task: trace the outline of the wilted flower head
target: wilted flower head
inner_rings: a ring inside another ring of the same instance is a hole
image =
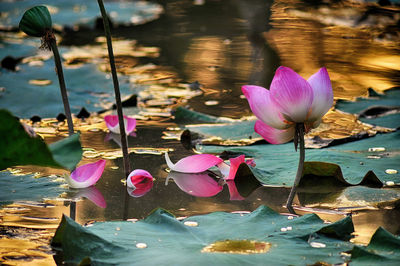
[[[331,107],[333,103],[333,93],[330,79],[326,68],[322,68],[307,80],[303,78],[290,68],[281,66],[277,69],[269,90],[259,86],[247,85],[243,86],[242,90],[248,101],[251,109],[254,114],[258,119],[255,125],[255,131],[272,144],[278,144],[287,142],[293,139],[295,132],[295,127],[297,123],[303,123],[306,131],[316,127],[320,124],[323,116]]]

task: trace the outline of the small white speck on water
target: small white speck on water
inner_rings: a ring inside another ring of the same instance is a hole
[[[286,232],[288,230],[286,229],[288,228],[284,227],[280,229],[282,233],[283,232]]]
[[[291,231],[293,229],[291,228],[293,227],[289,226],[285,228],[288,230],[286,231]]]
[[[192,227],[197,227],[198,225],[198,223],[194,221],[186,221],[185,220],[184,225]]]
[[[145,243],[138,243],[137,242],[136,247],[140,249],[147,248],[147,244]]]
[[[374,155],[371,155],[366,157],[369,159],[379,159],[382,157]]]
[[[385,151],[385,148],[383,147],[372,147],[367,150],[370,152],[381,152]]]
[[[127,219],[127,221],[134,223],[138,221],[138,219],[134,218],[130,218],[132,219]]]
[[[116,227],[115,229],[116,231],[120,231],[121,230],[120,227]]]
[[[289,219],[287,220],[290,220],[295,219],[293,218],[295,217],[291,216],[286,217]]]
[[[386,169],[385,172],[387,174],[396,174],[399,172],[397,170],[393,169]]]
[[[220,103],[218,101],[214,101],[210,100],[211,101],[206,101],[204,104],[208,106],[218,105]]]
[[[318,242],[311,242],[309,243],[311,247],[316,248],[325,248],[326,246],[326,244]]]
[[[393,186],[396,184],[392,181],[386,181],[386,185],[389,186]]]

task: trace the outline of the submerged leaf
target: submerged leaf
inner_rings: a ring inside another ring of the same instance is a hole
[[[262,206],[250,214],[237,214],[221,212],[216,212],[205,215],[189,217],[179,222],[169,213],[161,209],[155,211],[145,219],[136,223],[120,221],[96,223],[88,228],[83,228],[68,217],[64,217],[53,239],[52,244],[63,248],[64,260],[69,263],[78,263],[87,258],[94,264],[164,265],[169,264],[180,265],[195,264],[201,265],[286,264],[312,264],[323,261],[332,264],[345,262],[340,253],[350,249],[353,245],[340,239],[349,239],[354,229],[350,217],[328,226],[315,214],[310,214],[290,220],[285,216],[277,213],[267,207]],[[324,248],[314,249],[308,242],[311,237],[324,244]],[[221,246],[222,241],[234,241],[229,245],[224,245],[223,252],[210,248],[205,252],[206,247]],[[236,252],[241,246],[245,246],[249,249],[256,249],[245,252],[245,254],[258,253],[251,255],[245,255],[241,252]],[[255,243],[271,246],[262,252]],[[145,243],[147,248],[138,248],[138,243]],[[280,230],[283,226],[293,230],[284,232]],[[189,222],[198,226],[188,226]],[[292,256],[286,255],[289,249]],[[119,231],[114,230],[119,227]]]

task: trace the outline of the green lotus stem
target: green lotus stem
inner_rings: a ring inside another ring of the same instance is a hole
[[[74,134],[74,127],[68,99],[65,83],[62,66],[60,57],[57,46],[55,36],[54,38],[50,38],[48,44],[52,51],[53,51],[57,74],[59,82],[62,99],[67,120],[68,127],[68,131],[70,136]]]
[[[304,133],[304,124],[299,122],[296,126],[294,140],[295,144],[295,148],[297,151],[297,144],[300,144],[300,154],[298,168],[295,180],[291,190],[287,201],[286,206],[290,213],[295,214],[296,214],[292,206],[293,200],[296,193],[297,188],[300,182],[303,172],[305,158],[305,154]]]
[[[110,28],[107,14],[102,0],[98,0],[99,7],[101,12],[107,44],[109,57],[109,61],[113,80],[115,95],[117,111],[119,123],[120,132],[121,140],[121,145],[123,156],[124,169],[125,173],[125,177],[128,177],[130,170],[130,166],[128,148],[123,115],[122,105],[120,92],[116,69],[115,65],[115,61],[113,52],[111,36]]]

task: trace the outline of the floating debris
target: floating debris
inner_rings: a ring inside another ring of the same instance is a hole
[[[137,248],[142,249],[147,248],[147,244],[145,243],[137,243],[136,246]]]
[[[386,169],[385,172],[387,174],[396,174],[399,172],[397,170],[393,169]],[[387,181],[390,182],[392,181]]]
[[[262,242],[246,240],[226,240],[224,241],[217,241],[203,248],[201,252],[218,253],[244,254],[252,254],[267,253],[271,246],[271,244],[266,242]]]
[[[311,242],[309,243],[311,247],[316,248],[325,248],[326,246],[326,244],[318,242]]]
[[[382,152],[386,150],[384,147],[371,147],[373,148],[369,148],[368,151],[371,152]]]
[[[29,84],[35,85],[38,86],[46,86],[51,84],[53,82],[50,80],[41,79],[38,79],[34,80],[29,80]]]
[[[220,103],[217,101],[209,100],[211,101],[206,101],[204,104],[208,106],[212,106],[217,105]]]
[[[197,227],[198,226],[198,222],[192,221],[186,221],[185,220],[184,225],[192,227]]]
[[[389,186],[393,186],[396,184],[392,181],[386,181],[386,185]]]
[[[287,220],[290,220],[295,219],[293,218],[295,217],[291,216],[286,217],[289,219]]]

